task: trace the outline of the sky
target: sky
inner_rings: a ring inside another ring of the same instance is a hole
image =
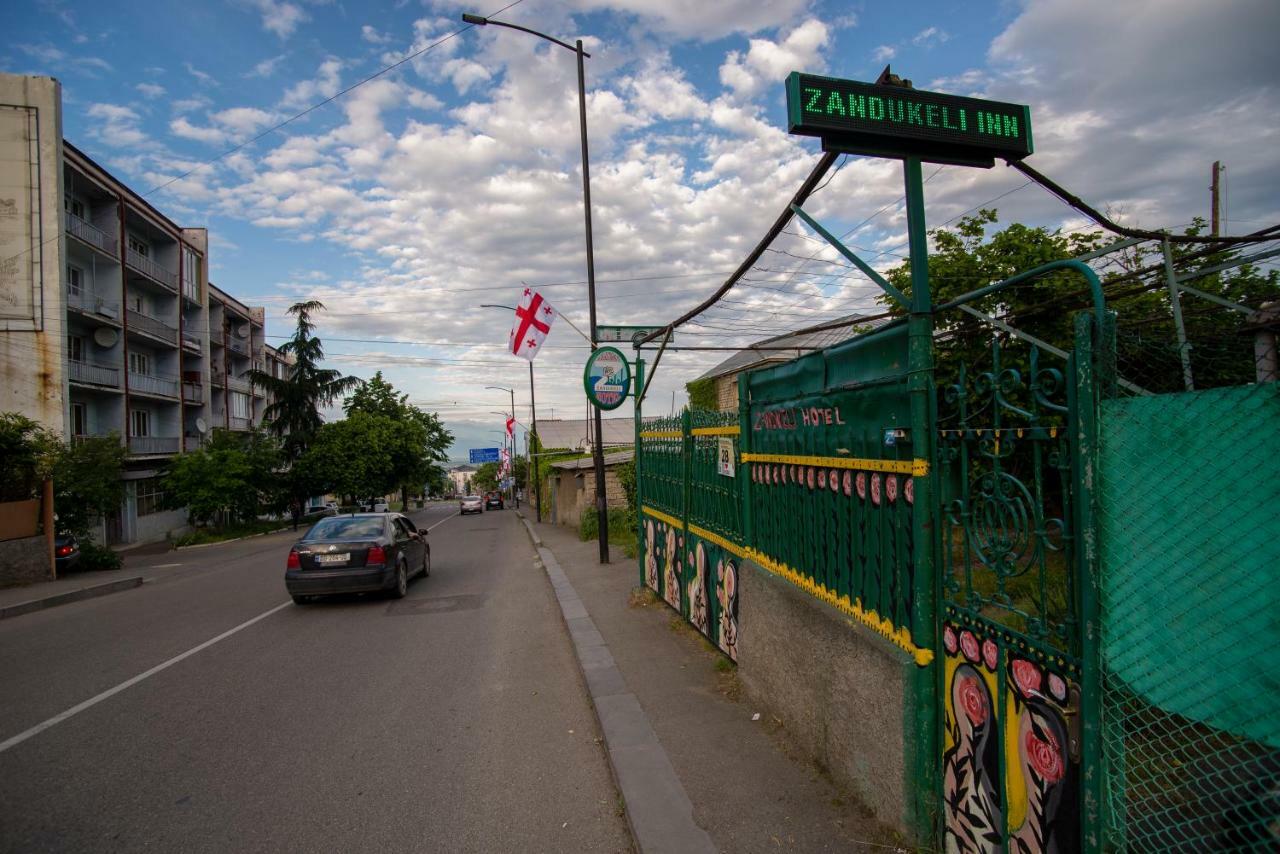
[[[585,418],[582,373],[589,349],[564,319],[586,330],[588,318],[575,56],[518,30],[463,25],[462,12],[487,15],[585,45],[598,323],[660,326],[712,294],[761,237],[819,158],[816,139],[787,135],[784,80],[791,70],[873,82],[886,64],[918,88],[1030,105],[1036,152],[1026,162],[1129,226],[1176,229],[1209,214],[1210,164],[1223,161],[1225,231],[1242,234],[1280,221],[1280,54],[1273,48],[1280,12],[1275,0],[1070,0],[885,3],[812,0],[522,0],[508,7],[457,0],[355,4],[317,0],[213,0],[200,4],[36,2],[7,10],[0,71],[55,76],[63,83],[63,135],[179,224],[210,229],[210,280],[249,304],[266,306],[268,343],[282,344],[293,326],[284,309],[304,298],[326,303],[317,327],[333,367],[366,379],[378,371],[425,409],[437,411],[457,437],[453,457],[498,442],[510,396],[487,385],[515,388],[518,421],[528,423],[528,364],[505,350],[513,313],[483,304],[513,305],[527,282],[562,313],[535,364],[539,417]],[[730,347],[875,307],[877,290],[795,222],[726,300],[675,336],[681,346]],[[880,270],[899,264],[907,251],[900,162],[849,156],[805,208]],[[926,164],[926,208],[931,229],[982,206],[998,207],[1001,220],[1078,231],[1085,221],[1003,163],[990,170]],[[684,385],[730,355],[730,351],[679,351],[663,356],[644,413],[667,413],[685,403]]]

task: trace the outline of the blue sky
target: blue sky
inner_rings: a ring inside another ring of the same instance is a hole
[[[361,6],[300,0],[216,0],[203,4],[34,2],[9,11],[0,69],[56,76],[64,86],[64,136],[141,193],[168,183],[146,197],[180,224],[210,228],[212,280],[248,303],[268,306],[268,335],[287,335],[286,305],[316,295],[330,306],[319,327],[338,368],[367,378],[377,369],[446,419],[465,448],[491,441],[507,396],[484,385],[515,385],[523,421],[527,396],[525,363],[503,353],[510,316],[478,305],[511,302],[527,280],[579,326],[586,323],[576,92],[573,55],[514,31],[462,26],[460,12],[494,13],[498,8],[444,0]],[[817,142],[785,134],[783,79],[791,69],[872,80],[887,61],[919,87],[1030,104],[1037,150],[1030,163],[1126,221],[1144,227],[1176,226],[1207,214],[1209,164],[1226,162],[1228,228],[1244,232],[1277,221],[1279,66],[1269,37],[1280,20],[1275,2],[1045,0],[1031,3],[854,3],[817,0],[523,0],[500,17],[586,46],[600,322],[657,323],[672,319],[711,292],[751,247],[812,166]],[[684,343],[731,346],[870,306],[874,295],[866,281],[822,277],[780,252],[722,307],[680,337]],[[814,213],[837,229],[871,219],[850,238],[879,268],[898,263],[905,238],[899,167],[894,162],[854,158],[811,203]],[[1077,229],[1084,224],[1059,203],[1002,166],[988,171],[948,167],[933,175],[926,190],[931,225],[999,196],[1001,219]],[[541,416],[582,417],[583,342],[561,323],[537,363]],[[652,395],[665,409],[683,400],[683,384],[719,361],[725,353],[678,353],[665,358]],[[387,66],[439,41],[419,57],[208,166],[219,155]],[[790,247],[805,258],[817,248],[800,234]]]

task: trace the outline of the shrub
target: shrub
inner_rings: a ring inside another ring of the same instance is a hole
[[[97,570],[115,570],[121,568],[123,561],[119,554],[107,547],[99,545],[89,541],[80,541],[80,547],[81,557],[79,563],[79,568],[92,571]]]

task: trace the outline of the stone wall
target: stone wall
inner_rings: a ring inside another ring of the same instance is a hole
[[[54,576],[53,568],[50,564],[49,545],[45,536],[39,536],[19,538],[0,542],[0,587],[6,587],[53,580]]]
[[[908,654],[852,622],[846,616],[752,563],[743,560],[739,581],[738,676],[754,705],[779,718],[793,743],[828,771],[837,782],[851,789],[879,820],[911,837],[912,819],[909,813],[913,790],[910,785],[905,718],[915,666]]]
[[[579,526],[582,514],[595,506],[595,475],[593,469],[565,470],[553,470],[553,476],[556,480],[555,491],[555,520],[559,524],[575,528]],[[607,507],[614,508],[626,506],[626,496],[613,465],[605,469],[605,480]]]
[[[738,378],[736,374],[720,377],[715,380],[717,403],[717,409],[721,411],[736,411],[738,407]]]

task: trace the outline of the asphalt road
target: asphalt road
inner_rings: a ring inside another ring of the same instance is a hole
[[[451,503],[414,514],[419,527],[431,526],[432,576],[411,582],[408,598],[396,602],[364,595],[295,607],[282,587],[290,533],[136,559],[131,565],[157,567],[158,578],[135,590],[0,621],[0,851],[629,851],[632,847],[595,722],[552,591],[512,510],[459,518]]]

